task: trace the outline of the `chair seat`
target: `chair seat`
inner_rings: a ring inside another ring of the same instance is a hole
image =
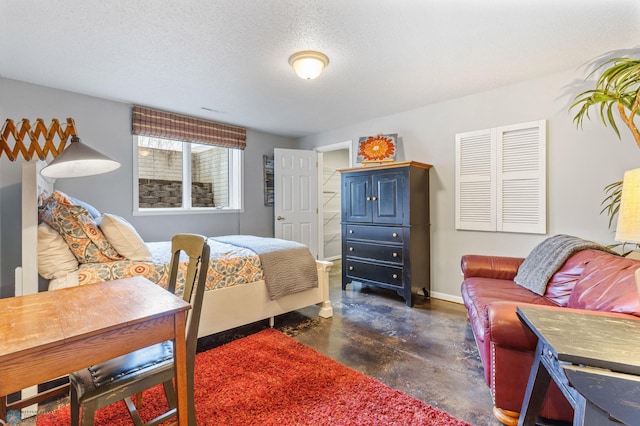
[[[77,395],[80,402],[103,393],[108,389],[115,388],[138,377],[142,379],[148,371],[157,374],[160,369],[166,366],[168,372],[172,372],[173,360],[173,345],[172,341],[165,341],[107,361],[76,372],[70,375],[70,381],[77,391]]]

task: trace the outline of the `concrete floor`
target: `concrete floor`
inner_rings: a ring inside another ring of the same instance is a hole
[[[404,301],[395,291],[352,284],[348,285],[346,292],[341,289],[341,264],[338,260],[330,272],[330,297],[333,303],[334,315],[331,319],[318,318],[318,308],[314,306],[277,317],[275,323],[277,329],[336,361],[377,379],[389,386],[401,391],[477,426],[496,426],[501,425],[493,416],[490,392],[484,381],[482,366],[467,319],[466,311],[462,305],[418,296],[412,308],[407,307]],[[200,339],[198,351],[206,350],[269,327],[267,320]],[[40,412],[46,412],[68,402],[68,397],[40,407]],[[23,425],[35,425],[33,417],[22,422]]]
[[[318,307],[311,307],[277,317],[275,327],[321,353],[345,365],[377,379],[392,387],[477,426],[501,425],[493,416],[490,392],[484,381],[482,366],[468,321],[465,308],[459,304],[418,296],[412,308],[407,307],[402,299],[395,291],[349,284],[346,291],[341,290],[340,261],[334,263],[330,276],[330,295],[334,309],[334,316],[329,319],[317,318]],[[212,338],[201,339],[199,349],[204,350],[267,327],[265,322],[219,334]]]

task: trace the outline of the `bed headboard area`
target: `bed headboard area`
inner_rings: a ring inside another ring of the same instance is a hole
[[[116,215],[101,212],[89,204],[56,190],[43,200],[38,209],[38,242],[37,249],[39,274],[46,279],[59,279],[78,269],[79,264],[107,262],[126,259],[140,261],[150,261],[152,255],[142,239],[133,226],[124,219]]]

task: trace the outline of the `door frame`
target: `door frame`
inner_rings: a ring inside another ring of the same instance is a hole
[[[318,259],[324,259],[324,216],[323,183],[322,175],[323,167],[323,153],[328,152],[348,149],[349,155],[349,167],[353,167],[353,144],[352,140],[345,140],[347,141],[321,146],[313,148],[318,154],[318,166],[317,170],[318,176],[318,225]]]

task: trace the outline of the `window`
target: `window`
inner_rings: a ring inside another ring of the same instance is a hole
[[[534,233],[546,234],[546,122],[542,120],[478,131],[456,134],[456,229],[490,231]]]
[[[132,109],[132,133],[134,137],[134,207],[137,212],[173,212],[223,210],[242,210],[241,188],[242,164],[242,153],[246,145],[246,129],[239,127],[135,105]]]
[[[175,140],[144,136],[135,136],[137,182],[134,191],[138,211],[162,211],[216,209],[236,210],[241,209],[240,192],[241,150],[203,144],[184,142]]]

